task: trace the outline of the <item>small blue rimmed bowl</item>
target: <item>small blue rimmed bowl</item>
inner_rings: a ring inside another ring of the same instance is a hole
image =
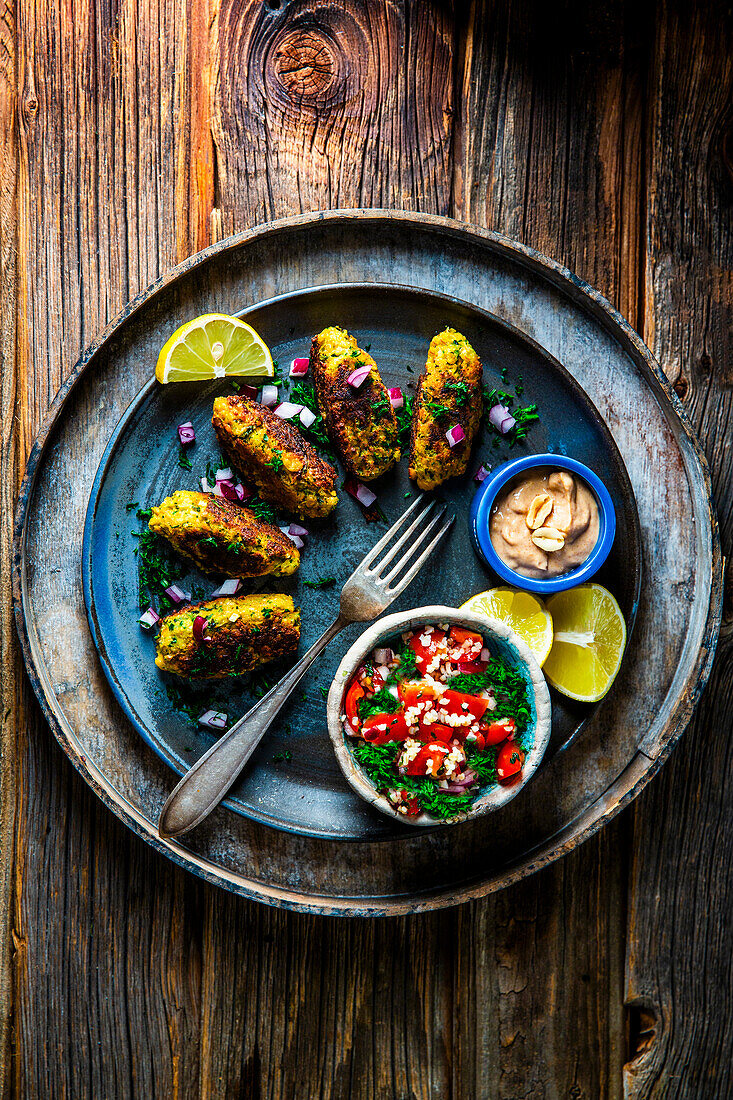
[[[471,509],[471,530],[476,549],[485,562],[496,574],[510,585],[542,595],[566,590],[591,578],[603,564],[608,556],[615,538],[616,524],[615,510],[608,489],[593,471],[577,460],[556,454],[547,453],[527,456],[504,463],[489,476],[478,489],[473,499]],[[489,532],[489,521],[493,504],[501,490],[518,475],[540,467],[566,470],[575,474],[583,480],[594,495],[599,511],[599,532],[597,541],[590,554],[582,564],[569,572],[547,579],[527,577],[510,568],[499,556],[493,546]]]

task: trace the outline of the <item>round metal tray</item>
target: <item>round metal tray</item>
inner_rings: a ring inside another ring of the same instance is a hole
[[[20,496],[14,551],[14,594],[19,634],[33,687],[61,745],[100,797],[133,829],[180,864],[212,882],[272,904],[323,913],[372,914],[404,913],[449,905],[495,890],[557,857],[586,838],[643,787],[682,731],[708,673],[719,624],[722,582],[720,552],[705,460],[666,380],[637,335],[599,295],[553,262],[516,243],[439,218],[375,211],[350,211],[304,216],[252,230],[193,257],[135,300],[84,355],[58,396],[32,452]],[[154,825],[174,777],[125,717],[103,674],[86,621],[81,580],[82,532],[90,486],[116,423],[151,374],[161,342],[185,319],[210,310],[237,313],[246,305],[323,284],[377,282],[406,285],[464,300],[508,323],[560,362],[596,406],[626,465],[638,506],[644,573],[633,636],[615,688],[586,724],[505,809],[489,818],[419,836],[326,839],[278,831],[221,808],[184,843],[160,841]]]

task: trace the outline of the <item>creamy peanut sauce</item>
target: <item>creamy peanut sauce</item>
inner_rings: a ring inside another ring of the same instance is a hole
[[[564,574],[579,566],[588,558],[598,539],[599,527],[598,506],[594,496],[584,481],[567,471],[539,468],[512,480],[492,506],[489,527],[491,542],[497,554],[506,565],[523,576],[543,578]]]

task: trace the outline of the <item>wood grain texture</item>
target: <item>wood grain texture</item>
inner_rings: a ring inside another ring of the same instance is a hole
[[[15,640],[11,604],[11,574],[10,551],[13,515],[19,465],[16,401],[18,380],[16,315],[14,305],[17,293],[16,231],[18,220],[16,105],[15,13],[12,5],[5,3],[0,6],[0,596],[0,1005],[0,1088],[9,1083],[9,1061],[7,1057],[12,1019],[12,885],[16,805],[16,783],[13,716],[20,706],[21,664]]]
[[[0,107],[5,135],[2,164],[3,554],[7,554],[10,496],[42,414],[80,349],[131,296],[188,252],[269,217],[320,207],[374,204],[452,214],[525,239],[595,282],[652,340],[665,366],[701,364],[689,377],[688,405],[706,435],[730,547],[730,452],[721,442],[728,412],[725,282],[730,266],[729,193],[713,186],[727,75],[719,32],[723,9],[699,17],[628,3],[609,6],[474,4],[466,18],[441,3],[179,2],[52,5],[21,0],[0,24]],[[730,1024],[720,994],[729,978],[730,930],[720,919],[730,908],[729,659],[723,653],[696,725],[634,815],[632,869],[626,864],[633,826],[628,813],[561,863],[499,896],[447,913],[381,922],[340,922],[264,909],[195,882],[124,830],[72,771],[41,719],[24,679],[14,684],[8,595],[3,587],[3,690],[13,692],[13,724],[4,734],[2,759],[15,761],[3,774],[2,872],[14,881],[13,1095],[89,1097],[599,1097],[620,1096],[627,897],[631,916],[625,992],[663,1008],[665,1035],[625,1077],[631,1095],[726,1095]],[[668,301],[684,306],[689,323],[677,326]],[[709,374],[694,354],[702,343],[711,359]],[[18,423],[7,418],[17,390]]]
[[[731,960],[733,889],[733,760],[731,756],[733,657],[733,608],[730,570],[724,623],[712,677],[686,737],[657,781],[643,794],[633,810],[633,861],[630,881],[626,992],[630,1048],[624,1086],[629,1097],[733,1096],[732,1035],[728,1005],[733,987]],[[674,1],[659,6],[653,65],[647,190],[649,197],[644,284],[644,335],[671,379],[700,435],[710,462],[724,551],[730,563],[733,546],[733,389],[733,179],[726,153],[733,123],[733,20],[727,3],[689,7]]]

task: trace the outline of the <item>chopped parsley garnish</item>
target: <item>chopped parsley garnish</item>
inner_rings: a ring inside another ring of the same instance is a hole
[[[526,683],[521,673],[492,657],[484,673],[460,674],[451,678],[447,685],[451,690],[476,695],[485,689],[492,688],[497,700],[503,717],[512,717],[516,724],[517,734],[521,735],[526,730],[531,714],[528,700]]]
[[[374,786],[381,791],[396,788],[407,791],[416,798],[421,809],[437,819],[444,819],[452,817],[458,813],[469,810],[475,799],[475,794],[457,795],[442,791],[431,778],[401,776],[396,773],[395,760],[402,747],[400,743],[390,742],[379,746],[360,741],[353,748],[353,755]]]
[[[471,389],[468,384],[462,381],[453,382],[452,380],[445,383],[445,389],[455,392],[456,401],[458,405],[462,406],[467,403],[471,395]]]
[[[425,407],[429,409],[436,418],[444,416],[451,415],[452,411],[449,406],[442,401],[436,400],[427,400],[425,403]]]
[[[387,679],[386,684],[393,684],[398,683],[403,680],[420,679],[421,676],[417,669],[416,659],[416,655],[413,649],[404,642],[399,652],[399,663],[390,673]]]
[[[185,571],[179,562],[173,555],[164,541],[150,530],[131,533],[139,541],[135,551],[138,561],[139,593],[139,607],[142,612],[153,602],[163,611],[169,610],[174,604],[165,594],[165,590],[182,577]]]
[[[286,750],[283,752],[278,753],[273,756],[273,763],[288,762],[292,759],[292,753],[290,750]]]
[[[372,695],[363,697],[359,700],[358,707],[358,712],[361,719],[377,714],[390,714],[394,713],[401,708],[402,704],[400,699],[396,698],[387,688],[382,688],[381,690]]]
[[[336,578],[333,576],[329,576],[313,580],[303,580],[302,582],[304,586],[316,589],[321,589],[331,587],[336,582]]]
[[[372,408],[377,419],[382,419],[389,416],[392,408],[391,403],[385,395],[381,395],[372,401]]]
[[[135,510],[139,507],[139,502],[135,501],[131,501],[126,504],[126,511],[129,512]]]
[[[325,427],[314,391],[312,387],[307,387],[303,382],[296,382],[291,385],[290,394],[292,401],[303,405],[316,415],[316,420],[308,429],[300,422],[298,428],[313,444],[329,458],[334,458],[333,451]]]
[[[533,424],[539,420],[536,404],[513,407],[517,397],[523,395],[524,389],[521,380],[515,387],[516,395],[494,387],[490,389],[484,388],[483,392],[484,402],[484,424],[494,432],[496,431],[488,420],[488,414],[492,407],[498,404],[502,404],[511,411],[516,423],[505,436],[495,435],[492,444],[494,448],[498,447],[502,441],[506,441],[510,450],[518,442],[525,438]],[[506,368],[503,368],[501,377],[502,383],[506,383]]]
[[[247,507],[260,519],[269,523],[274,524],[276,519],[275,512],[271,505],[257,497],[254,497],[247,500]]]
[[[188,455],[186,449],[182,444],[179,447],[178,466],[183,469],[190,470],[192,469],[192,464]]]
[[[273,449],[273,456],[271,460],[270,465],[274,472],[277,473],[281,472],[284,468],[284,464],[282,456],[282,451],[280,450]]]
[[[398,438],[400,445],[403,449],[407,447],[411,428],[413,405],[414,398],[406,394],[403,394],[404,406],[395,410],[398,424]]]

